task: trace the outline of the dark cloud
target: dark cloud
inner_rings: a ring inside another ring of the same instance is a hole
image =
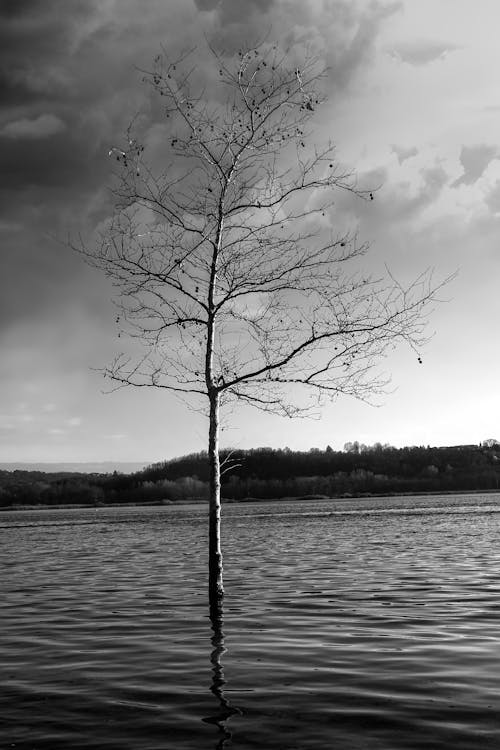
[[[460,155],[460,162],[464,171],[463,175],[456,180],[451,187],[458,187],[463,184],[466,185],[472,185],[481,177],[493,159],[499,158],[498,151],[498,147],[485,144],[480,144],[472,146],[463,146]]]
[[[194,58],[201,75],[205,75],[206,38],[230,53],[238,44],[268,38],[285,46],[310,44],[331,68],[330,87],[346,87],[360,68],[370,60],[382,20],[396,11],[397,5],[373,2],[359,5],[351,0],[333,0],[329,2],[294,0],[195,0],[148,0],[147,9],[135,0],[41,0],[4,2],[0,2],[0,234],[2,244],[0,296],[2,331],[12,330],[16,320],[55,321],[72,299],[88,300],[88,277],[79,258],[64,246],[65,237],[88,233],[111,212],[111,197],[106,188],[112,180],[113,164],[107,155],[111,145],[117,145],[129,122],[140,112],[149,126],[161,122],[161,110],[151,103],[151,91],[141,83],[142,74],[162,47],[174,56],[184,49],[196,47]]]
[[[194,0],[196,6],[198,10],[208,12],[216,9],[219,4],[221,0]]]
[[[62,120],[56,116],[51,114],[42,114],[32,119],[23,118],[9,122],[0,129],[0,138],[21,139],[42,139],[64,131],[67,127]]]
[[[104,157],[110,146],[117,141],[131,119],[140,111],[152,113],[148,101],[150,91],[140,84],[141,75],[137,68],[148,67],[162,44],[174,52],[198,42],[196,54],[199,69],[204,71],[204,34],[223,47],[228,40],[259,39],[267,32],[285,45],[310,42],[331,67],[331,85],[345,86],[356,72],[370,58],[381,21],[396,11],[397,5],[374,2],[362,7],[350,0],[334,0],[330,3],[268,0],[222,0],[216,3],[197,0],[197,6],[178,0],[165,4],[164,0],[150,0],[147,13],[143,13],[134,0],[66,0],[63,6],[58,0],[32,1],[2,4],[3,22],[0,26],[0,140],[0,170],[3,176],[1,219],[8,221],[23,189],[25,198],[39,202],[33,192],[33,187],[66,189],[66,202],[78,201],[78,196],[101,188],[111,167]],[[56,192],[43,195],[43,201],[60,200],[61,194]],[[196,14],[196,8],[213,12]],[[12,191],[12,206],[6,199]]]
[[[195,0],[196,7],[201,11],[217,11],[220,24],[224,25],[227,23],[242,23],[249,17],[256,13],[267,13],[276,0]]]
[[[53,139],[55,142],[51,145],[47,142],[42,145],[33,141],[25,143],[18,141],[12,144],[6,144],[4,148],[0,148],[0,161],[3,176],[8,187],[4,188],[4,193],[12,191],[14,197],[14,191],[21,191],[28,193],[33,187],[62,187],[78,179],[82,181],[82,169],[85,165],[77,148],[73,148],[71,142]],[[37,203],[36,197],[32,195],[33,205]],[[50,196],[40,196],[45,202]]]
[[[40,10],[44,7],[50,6],[50,3],[45,0],[3,0],[0,4],[0,16],[3,20],[8,19],[16,18],[32,14]]]
[[[88,269],[82,266],[78,257],[61,243],[42,233],[35,238],[29,229],[20,228],[16,231],[7,230],[1,233],[0,276],[4,281],[0,298],[0,316],[3,331],[16,322],[40,319],[40,312],[52,309],[56,315],[64,314],[64,309],[70,302],[82,280],[88,280]]]
[[[383,21],[399,11],[403,5],[399,2],[381,2],[359,3],[352,0],[332,0],[328,2],[293,0],[282,2],[275,0],[222,0],[217,3],[200,0],[205,10],[212,9],[213,26],[209,35],[215,45],[231,54],[240,47],[253,44],[266,38],[279,43],[283,49],[292,49],[296,46],[306,46],[323,60],[328,68],[331,89],[344,88],[349,85],[360,68],[372,59],[377,38]]]
[[[20,3],[17,12],[9,12],[0,25],[0,100],[4,107],[10,104],[17,105],[30,103],[30,97],[50,99],[51,95],[59,95],[66,89],[67,79],[66,71],[74,37],[74,29],[85,17],[85,13],[91,13],[95,3],[89,2],[86,10],[84,4],[75,0],[68,0],[62,13],[60,4],[49,0],[45,3]]]
[[[109,70],[106,60],[106,53],[89,56],[89,52],[98,53],[92,39],[110,25],[97,12],[97,3],[83,3],[70,0],[62,11],[59,3],[25,4],[14,13],[11,9],[8,20],[0,29],[0,82],[3,86],[0,111],[0,170],[3,176],[1,191],[3,219],[17,210],[20,190],[24,195],[24,208],[28,215],[31,200],[35,206],[41,202],[47,204],[52,200],[65,202],[89,189],[93,183],[96,189],[104,173],[96,147],[114,126],[113,97],[109,95],[107,77],[97,75],[99,63]],[[38,195],[32,190],[36,188],[65,188],[67,195],[46,193]],[[9,194],[13,197],[9,206]]]
[[[352,5],[348,3],[348,9],[342,7],[344,20],[348,20],[342,34],[337,34],[333,44],[330,42],[327,48],[327,60],[330,70],[330,79],[339,87],[346,87],[360,68],[365,66],[373,59],[376,43],[382,23],[400,10],[402,6],[400,2],[381,3],[372,1],[362,13],[352,15]],[[333,14],[330,22],[334,29],[337,25],[335,14]]]

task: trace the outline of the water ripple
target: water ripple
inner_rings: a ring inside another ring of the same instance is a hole
[[[500,746],[500,657],[498,633],[500,602],[500,522],[498,495],[312,502],[305,511],[299,503],[259,503],[225,508],[224,539],[227,596],[223,621],[213,624],[206,607],[206,508],[202,506],[153,508],[8,512],[0,516],[2,580],[0,747],[22,750],[146,750],[224,748],[294,749],[467,750]]]

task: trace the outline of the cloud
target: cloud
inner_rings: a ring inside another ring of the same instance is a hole
[[[437,60],[444,60],[447,55],[451,52],[459,49],[459,46],[445,42],[425,40],[412,40],[414,41],[401,42],[389,50],[389,54],[395,59],[413,66],[421,66],[426,65]]]
[[[45,3],[31,0],[2,8],[0,27],[0,148],[0,171],[2,175],[1,218],[12,220],[12,211],[22,204],[25,218],[33,204],[44,201],[44,222],[53,205],[59,214],[62,206],[84,223],[87,217],[82,205],[82,197],[86,202],[109,180],[110,164],[106,156],[110,143],[119,138],[138,111],[150,113],[148,87],[141,85],[141,75],[136,66],[147,67],[163,43],[180,49],[191,46],[202,37],[194,6],[181,0],[173,0],[167,9],[163,0],[149,0],[147,14],[142,13],[134,0],[70,0],[63,4],[50,0]],[[42,198],[38,188],[51,188]],[[21,189],[24,195],[11,195]]]
[[[15,426],[16,417],[14,415],[6,414],[0,414],[0,430],[7,431],[12,431],[16,429]]]
[[[415,147],[410,147],[406,148],[404,147],[400,147],[396,145],[392,145],[391,148],[392,152],[396,154],[397,158],[400,165],[406,160],[418,154],[418,149]]]
[[[25,17],[33,14],[45,4],[45,0],[2,0],[2,4],[0,6],[0,18],[5,19]],[[50,5],[50,0],[48,4]]]
[[[448,180],[448,174],[441,165],[438,163],[432,166],[422,169],[421,172],[424,182],[424,189],[430,191],[432,196],[436,196],[446,184]]]
[[[32,425],[35,421],[35,416],[32,414],[21,410],[21,413],[11,414],[6,414],[4,413],[0,414],[0,430],[18,431]]]
[[[302,0],[221,0],[217,3],[210,0],[197,0],[198,7],[209,11],[212,24],[208,38],[218,47],[231,54],[241,47],[254,44],[265,38],[276,42],[285,50],[302,49],[307,47],[324,62],[328,70],[328,83],[331,90],[345,89],[353,80],[359,70],[372,60],[382,23],[402,8],[401,2],[377,2],[362,3],[351,0],[310,0],[306,3]]]
[[[71,70],[73,62],[69,56],[73,24],[81,24],[85,13],[92,12],[96,2],[89,0],[87,12],[82,3],[77,0],[68,0],[63,10],[59,3],[49,0],[45,3],[28,0],[22,2],[9,4],[7,13],[5,3],[1,3],[0,42],[0,100],[4,106],[15,105],[26,105],[29,101],[38,100],[61,94],[68,79],[67,70]]]
[[[481,177],[492,160],[499,158],[498,148],[495,146],[482,144],[471,146],[463,146],[460,155],[460,162],[464,170],[464,174],[455,181],[451,186],[455,188],[461,185],[472,185]]]
[[[500,214],[500,180],[497,180],[495,184],[487,194],[485,198],[485,202],[489,209],[492,214]]]
[[[53,427],[55,428],[49,428],[47,431],[48,434],[54,436],[61,436],[66,434],[66,430],[65,430],[61,428]]]
[[[141,84],[140,68],[147,68],[162,45],[173,53],[194,46],[193,63],[202,76],[209,52],[203,36],[230,52],[241,42],[276,36],[283,46],[311,44],[331,70],[325,84],[331,91],[348,87],[359,69],[372,59],[381,24],[401,6],[396,3],[309,0],[221,0],[217,3],[198,0],[197,5],[180,0],[171,0],[166,8],[164,0],[150,0],[146,15],[134,0],[67,0],[62,5],[56,0],[25,0],[0,4],[0,123],[0,169],[3,179],[0,188],[0,221],[32,226],[40,237],[44,230],[59,236],[66,234],[73,220],[81,231],[110,213],[110,193],[102,188],[110,183],[113,166],[107,156],[110,146],[116,144],[134,116],[140,112],[153,126],[163,119],[160,106],[152,102],[150,88]],[[23,238],[24,246],[40,246]]]
[[[220,0],[194,0],[196,6],[200,11],[205,12],[209,12],[215,10],[219,4]]]
[[[173,53],[195,47],[192,61],[200,76],[205,78],[209,53],[204,36],[230,53],[241,43],[276,37],[282,47],[310,45],[331,69],[324,85],[336,94],[336,107],[359,72],[373,60],[382,23],[400,7],[396,3],[344,0],[199,0],[195,3],[184,0],[148,0],[148,13],[134,0],[6,0],[0,4],[0,214],[2,249],[0,256],[0,336],[7,359],[5,378],[16,391],[20,371],[40,383],[53,382],[55,369],[64,385],[60,390],[47,388],[36,398],[44,427],[65,431],[75,441],[85,430],[67,422],[80,412],[81,402],[64,408],[64,395],[79,391],[78,372],[107,362],[116,345],[107,281],[98,279],[64,243],[68,234],[89,231],[111,212],[109,186],[114,166],[106,155],[138,112],[152,129],[165,120],[159,102],[153,104],[150,89],[141,83],[141,69],[147,69],[162,46]],[[112,442],[128,439],[128,431],[111,421],[104,431]],[[330,136],[331,120],[327,117],[318,127]],[[40,405],[58,399],[55,414]],[[103,383],[91,384],[98,391]]]
[[[433,205],[440,196],[450,177],[440,164],[436,164],[419,170],[420,183],[415,193],[401,185],[395,185],[391,186],[385,199],[386,208],[389,212],[388,220],[397,223],[410,221],[420,215],[422,211]]]
[[[131,0],[68,0],[62,5],[55,0],[27,0],[21,3],[9,3],[0,9],[0,123],[0,170],[2,177],[0,219],[13,221],[13,212],[24,206],[24,221],[33,204],[43,204],[43,222],[48,226],[55,213],[77,216],[83,224],[89,218],[85,204],[109,181],[112,166],[105,156],[138,112],[154,122],[162,117],[158,105],[152,103],[150,88],[141,84],[140,68],[147,68],[161,47],[174,51],[195,47],[193,62],[200,75],[205,74],[208,51],[204,36],[230,54],[241,43],[276,37],[283,47],[310,44],[330,68],[327,84],[331,91],[348,87],[358,71],[372,59],[382,22],[401,7],[396,3],[355,3],[350,0],[310,0],[223,0],[219,2],[171,0],[167,9],[163,0],[149,0],[147,15]],[[105,194],[108,204],[96,207],[101,214],[109,213],[109,194]],[[42,200],[40,189],[46,190]]]
[[[408,182],[395,181],[387,168],[380,167],[358,175],[358,184],[364,188],[377,188],[374,201],[359,201],[346,194],[340,195],[336,203],[338,220],[346,222],[346,229],[357,223],[361,239],[381,237],[389,231],[396,231],[405,226],[409,232],[422,223],[422,214],[436,204],[449,180],[449,175],[437,160],[435,163],[415,171]]]
[[[250,17],[255,14],[265,14],[270,11],[271,7],[275,4],[275,0],[195,0],[196,7],[201,11],[215,11],[218,15],[220,24],[225,25],[229,23],[243,23]]]
[[[360,68],[365,67],[374,58],[376,44],[380,31],[382,23],[403,8],[401,2],[393,2],[385,4],[377,2],[372,2],[360,13],[350,18],[350,23],[347,28],[343,29],[335,13],[330,17],[329,37],[325,37],[326,46],[328,50],[327,61],[330,71],[330,78],[341,88],[348,85]],[[323,28],[323,21],[320,15],[317,20],[319,30]],[[350,9],[352,4],[346,3]]]
[[[17,232],[22,229],[22,225],[19,223],[6,220],[0,220],[0,232]]]
[[[65,123],[58,117],[52,114],[42,114],[33,119],[24,118],[10,122],[0,128],[0,137],[16,139],[43,139],[62,132],[66,129]]]

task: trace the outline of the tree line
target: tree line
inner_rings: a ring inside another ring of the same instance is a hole
[[[398,448],[378,443],[368,446],[355,442],[346,444],[343,451],[335,451],[330,446],[302,451],[264,447],[248,450],[221,450],[221,495],[226,502],[301,497],[306,501],[315,497],[341,497],[408,493],[478,491],[498,490],[500,479],[500,444],[495,440],[486,440],[482,444],[444,447],[419,446]],[[0,507],[4,508],[19,505],[90,505],[131,503],[142,504],[207,500],[209,495],[209,459],[205,451],[150,465],[141,471],[130,474],[88,474],[64,472],[54,473],[22,471],[0,471]]]

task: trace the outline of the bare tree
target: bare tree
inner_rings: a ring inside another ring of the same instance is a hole
[[[266,43],[229,57],[213,52],[212,96],[196,85],[197,69],[189,67],[189,54],[173,61],[161,54],[144,77],[158,95],[165,119],[165,153],[170,163],[148,164],[139,137],[129,129],[125,146],[109,151],[119,162],[115,213],[93,248],[81,250],[90,262],[105,271],[117,288],[122,330],[138,338],[145,349],[142,357],[119,356],[104,372],[116,384],[163,388],[205,405],[209,418],[208,451],[210,470],[209,539],[209,594],[212,605],[223,598],[219,445],[220,409],[235,400],[290,417],[307,412],[318,399],[346,394],[365,400],[384,389],[386,382],[373,367],[400,341],[417,350],[423,341],[427,313],[437,291],[428,272],[405,288],[389,276],[378,280],[364,273],[361,259],[367,248],[354,234],[336,230],[332,225],[334,196],[340,189],[369,202],[374,194],[358,187],[354,176],[339,165],[331,142],[320,148],[311,139],[310,125],[321,103],[319,62],[307,54],[299,67],[276,47]]]

